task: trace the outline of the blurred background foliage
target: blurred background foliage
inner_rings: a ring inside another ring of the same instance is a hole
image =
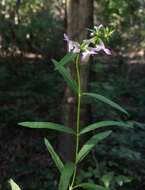
[[[10,177],[14,178],[23,189],[51,189],[55,189],[56,180],[57,174],[51,161],[43,144],[43,137],[48,136],[54,142],[57,148],[57,135],[43,130],[35,131],[21,128],[17,126],[18,122],[27,120],[48,121],[55,121],[59,122],[61,119],[61,104],[65,86],[64,82],[59,75],[54,70],[51,61],[52,58],[59,58],[64,55],[66,48],[63,41],[63,34],[65,30],[65,5],[63,1],[51,0],[1,0],[0,3],[0,119],[1,123],[0,130],[0,189],[6,189],[7,185],[7,181]],[[115,131],[111,137],[102,143],[92,153],[92,157],[88,158],[83,172],[79,173],[81,181],[86,176],[98,183],[103,183],[102,177],[106,174],[113,171],[115,176],[125,175],[131,177],[131,182],[126,184],[122,188],[122,184],[116,189],[125,189],[142,190],[145,186],[145,129],[145,83],[144,74],[145,70],[144,53],[145,43],[144,39],[145,33],[145,4],[144,0],[96,0],[94,3],[94,24],[97,25],[101,23],[114,29],[114,34],[108,45],[112,50],[113,56],[108,58],[101,55],[93,60],[91,67],[91,75],[89,85],[89,89],[109,97],[119,103],[130,112],[129,120],[133,120],[136,127],[134,130],[127,130],[113,129]],[[119,119],[128,120],[128,119],[99,103],[97,106],[93,106],[91,110],[90,122],[104,119]],[[113,184],[112,189],[117,188]],[[90,168],[86,167],[91,164]]]

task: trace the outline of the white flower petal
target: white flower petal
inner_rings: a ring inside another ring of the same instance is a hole
[[[68,47],[68,51],[71,52],[76,53],[80,53],[80,44],[77,42],[70,40],[68,36],[65,34],[64,35],[64,40],[67,41]]]
[[[103,50],[107,55],[111,55],[111,51],[107,48],[105,46],[103,42],[102,42],[98,45],[97,45],[95,49],[97,50],[95,51],[99,51]]]
[[[111,55],[111,51],[107,48],[106,48],[102,50],[104,50],[104,51],[107,55]]]
[[[97,53],[95,50],[94,52],[95,48],[90,48],[92,47],[88,48],[87,50],[82,53],[82,60],[85,60],[90,59],[88,58],[92,55],[98,54]]]
[[[98,26],[94,26],[95,31],[96,30],[100,30],[98,29],[105,27],[101,24]]]
[[[68,36],[66,36],[68,35],[64,33],[64,40],[68,42],[70,41]]]

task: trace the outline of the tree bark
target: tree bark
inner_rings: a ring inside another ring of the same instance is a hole
[[[92,27],[93,23],[93,0],[67,0],[66,2],[67,24],[67,33],[70,39],[76,41],[80,42],[84,39],[87,39],[88,35],[88,30],[86,29]],[[62,119],[65,126],[75,129],[76,123],[76,99],[74,95],[67,86],[65,93],[62,106],[63,106],[63,114]],[[59,148],[61,155],[65,161],[72,160],[74,157],[75,143],[73,138],[69,135],[64,135],[60,136],[59,144]],[[80,74],[81,80],[81,87],[82,91],[86,91],[87,89],[88,80],[89,74],[89,69],[88,60],[84,60],[81,64]],[[87,123],[86,107],[82,103],[81,108],[81,126],[83,126]],[[73,77],[75,77],[75,69],[74,64],[70,64],[70,69]]]

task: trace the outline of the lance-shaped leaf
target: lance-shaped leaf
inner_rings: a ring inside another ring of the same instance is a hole
[[[85,189],[86,189],[89,190],[87,189],[92,190],[110,190],[102,186],[91,183],[81,183],[81,184],[74,186],[73,190],[74,189],[79,188],[79,187]]]
[[[59,171],[61,172],[64,166],[63,163],[58,155],[53,148],[49,141],[45,138],[44,141],[47,148],[51,156]]]
[[[77,162],[79,162],[83,160],[92,149],[96,144],[111,134],[112,131],[105,131],[107,132],[102,132],[95,135],[88,140],[82,147],[79,152],[77,156]]]
[[[60,62],[61,66],[64,66],[68,63],[74,60],[77,56],[77,54],[70,52],[68,52],[61,60]]]
[[[66,163],[66,164],[63,168],[60,179],[58,190],[67,190],[72,176],[73,174],[73,172],[75,168],[75,164],[71,162],[70,162]]]
[[[56,70],[57,70],[57,67],[59,67],[59,62],[54,59],[52,59],[52,61],[54,65]]]
[[[60,65],[58,66],[59,63],[57,61],[53,60],[54,65],[55,63],[56,68],[63,77],[64,79],[67,83],[71,90],[73,90],[76,94],[77,90],[77,83],[76,82],[72,77],[69,70],[66,68]]]
[[[86,96],[95,100],[95,101],[99,101],[98,100],[109,105],[114,108],[118,110],[127,115],[129,115],[127,111],[119,105],[111,100],[99,94],[93,93],[84,93],[81,95]]]
[[[9,183],[10,185],[12,190],[21,190],[21,188],[11,179],[10,178]]]
[[[60,63],[63,67],[64,66],[69,63],[69,62],[74,61],[77,56],[77,54],[70,52],[69,52],[61,59]]]
[[[59,66],[64,66],[75,59],[77,55],[78,54],[71,53],[73,52],[68,52],[59,62],[53,59],[52,60],[53,64],[54,63],[56,71],[57,70]]]
[[[50,122],[22,122],[17,124],[19,125],[30,128],[34,128],[38,129],[42,128],[45,129],[49,129],[58,131],[67,133],[71,134],[75,134],[75,131],[73,129],[63,126],[63,125]]]
[[[129,125],[128,123],[117,121],[99,121],[101,122],[97,122],[90,125],[84,128],[80,131],[80,134],[83,134],[89,132],[98,128],[106,127],[111,126],[123,127],[128,128],[132,128],[132,125]]]

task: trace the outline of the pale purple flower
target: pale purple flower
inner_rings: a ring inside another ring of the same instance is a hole
[[[89,59],[90,55],[94,55],[98,53],[95,51],[96,49],[91,47],[86,47],[85,50],[84,50],[81,52],[80,44],[77,42],[70,40],[68,36],[65,34],[64,35],[64,40],[67,41],[68,47],[68,51],[70,52],[77,53],[81,53],[82,57],[80,58],[83,60]],[[90,41],[89,44],[87,40],[85,41],[83,42],[85,42],[87,46],[89,46]]]
[[[78,53],[78,54],[81,53],[81,59],[84,60],[88,60],[91,55],[96,55],[98,52],[103,50],[107,55],[110,55],[111,53],[111,51],[105,47],[104,43],[102,42],[94,48],[93,47],[89,47],[89,46],[91,43],[91,41],[89,40],[84,40],[83,42],[85,43],[85,47],[83,49],[79,43],[71,40],[69,38],[65,33],[64,35],[64,40],[67,42],[68,46],[68,50],[69,52]],[[101,25],[99,26],[98,27],[102,28],[100,27],[104,27]]]
[[[88,47],[86,51],[82,52],[82,60],[90,59],[88,58],[92,55],[96,55],[97,54],[96,49],[97,48]]]
[[[64,40],[67,41],[68,47],[68,51],[71,52],[76,53],[80,53],[80,44],[77,42],[70,40],[68,36],[65,34],[64,35]]]
[[[95,48],[97,52],[101,51],[102,49],[107,55],[111,55],[111,51],[107,48],[105,46],[103,42],[100,43],[100,44],[95,47],[97,48]]]

